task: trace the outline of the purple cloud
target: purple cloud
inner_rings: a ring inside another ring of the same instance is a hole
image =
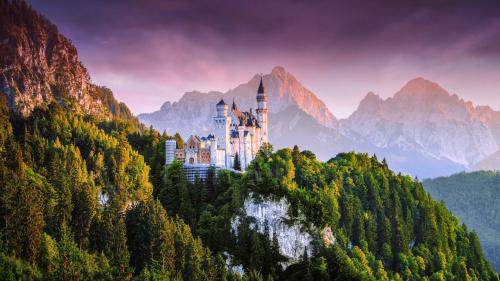
[[[275,65],[283,65],[326,101],[335,115],[345,116],[355,108],[360,99],[367,91],[374,90],[383,95],[391,95],[410,78],[424,76],[457,90],[458,94],[479,103],[488,103],[500,110],[500,100],[493,98],[500,93],[500,80],[492,73],[500,73],[500,27],[500,1],[441,0],[437,1],[383,0],[361,1],[155,1],[91,1],[32,0],[32,6],[57,24],[62,33],[71,38],[95,81],[110,86],[118,98],[128,103],[135,113],[155,110],[163,101],[178,99],[183,92],[193,90],[225,90],[249,79],[255,72],[267,72]],[[475,85],[484,92],[473,91]]]

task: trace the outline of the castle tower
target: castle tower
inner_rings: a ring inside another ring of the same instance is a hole
[[[230,146],[230,130],[231,118],[228,114],[228,106],[222,99],[216,106],[217,114],[214,118],[215,126],[215,138],[217,139],[218,149],[225,150],[224,162],[226,167],[230,167],[230,156],[229,152]]]
[[[265,90],[263,84],[262,78],[261,76],[260,84],[257,93],[257,111],[256,109],[257,115],[257,120],[260,127],[260,141],[259,139],[260,144],[267,143],[268,143],[268,118],[267,99],[267,95],[265,94]]]
[[[172,139],[168,140],[166,140],[165,144],[166,158],[165,156],[166,161],[166,165],[168,165],[174,161],[175,159],[176,141]]]
[[[245,148],[245,127],[243,121],[244,120],[240,120],[240,123],[237,129],[239,140],[239,146],[237,149],[239,158],[240,158],[241,167],[244,171],[246,168],[246,160],[245,155],[246,157]]]

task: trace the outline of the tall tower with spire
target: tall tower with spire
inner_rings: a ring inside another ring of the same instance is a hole
[[[267,99],[267,95],[265,94],[265,90],[263,85],[262,76],[261,77],[259,87],[257,93],[257,98],[256,96],[257,104],[257,118],[258,124],[260,128],[260,142],[261,144],[266,143],[268,143],[268,116]]]

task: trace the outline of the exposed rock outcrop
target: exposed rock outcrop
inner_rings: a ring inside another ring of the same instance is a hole
[[[109,89],[92,84],[89,74],[78,58],[77,51],[69,39],[59,33],[57,27],[36,12],[23,1],[2,1],[0,3],[0,94],[4,95],[10,108],[27,117],[36,107],[43,107],[54,101],[83,113],[105,118],[116,116],[123,118],[133,118],[126,106],[122,103],[117,102]]]

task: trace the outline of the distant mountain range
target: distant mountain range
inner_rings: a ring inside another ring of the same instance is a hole
[[[269,98],[270,118],[270,139],[275,148],[298,144],[301,148],[313,150],[321,160],[326,160],[339,152],[353,150],[367,152],[388,160],[391,167],[404,173],[425,178],[451,174],[458,171],[476,168],[475,164],[485,160],[489,169],[500,169],[500,163],[494,155],[500,150],[500,113],[487,106],[475,106],[471,103],[449,93],[436,83],[420,78],[409,81],[405,86],[392,97],[385,99],[371,92],[363,99],[355,112],[346,119],[338,120],[318,97],[304,86],[291,74],[282,67],[275,67],[270,73],[263,76]],[[255,75],[251,80],[225,93],[219,92],[202,93],[198,92],[188,92],[177,102],[166,102],[157,112],[141,114],[137,117],[144,123],[151,125],[160,131],[178,132],[186,138],[191,134],[205,134],[211,132],[214,112],[214,105],[221,97],[230,102],[234,99],[240,108],[255,107],[255,96],[259,75]]]

